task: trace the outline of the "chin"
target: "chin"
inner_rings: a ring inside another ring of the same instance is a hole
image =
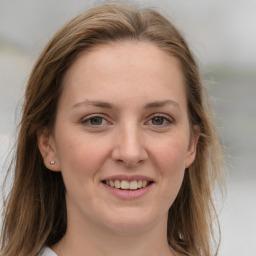
[[[106,221],[108,227],[114,231],[121,233],[126,234],[143,231],[148,229],[156,225],[162,219],[163,219],[163,216],[154,216],[151,214],[146,214],[141,211],[135,212],[134,213],[134,209],[132,210],[119,211],[115,216],[110,217],[107,222]],[[167,216],[165,217],[164,215],[164,217],[165,218],[167,223]]]

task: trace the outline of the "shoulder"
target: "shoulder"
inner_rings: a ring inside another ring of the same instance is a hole
[[[45,247],[39,256],[57,256],[57,254],[52,250],[48,247]]]

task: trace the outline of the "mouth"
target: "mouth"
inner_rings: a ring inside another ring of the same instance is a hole
[[[153,181],[143,180],[130,180],[132,181],[124,180],[103,180],[102,183],[110,187],[111,187],[122,190],[139,190],[143,188],[147,187],[153,183]]]

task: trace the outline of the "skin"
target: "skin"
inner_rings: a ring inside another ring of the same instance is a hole
[[[138,43],[126,41],[96,47],[89,52],[80,54],[65,75],[63,83],[63,91],[58,104],[57,115],[54,129],[51,134],[45,130],[38,135],[38,145],[44,159],[46,167],[54,171],[61,171],[65,182],[68,219],[67,234],[52,248],[59,256],[72,255],[109,255],[113,256],[122,255],[175,255],[168,246],[166,235],[168,210],[174,201],[181,186],[185,169],[191,165],[195,158],[198,135],[192,131],[189,123],[185,93],[184,78],[178,60],[150,43],[142,42]],[[128,175],[144,175],[153,180],[149,193],[135,199],[123,199],[109,193],[102,181],[108,177],[121,174]],[[48,164],[52,160],[56,161],[54,165]]]

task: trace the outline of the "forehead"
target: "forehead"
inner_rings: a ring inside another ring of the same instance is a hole
[[[73,94],[75,97],[80,98],[93,93],[99,97],[107,97],[106,93],[119,94],[123,96],[133,94],[134,90],[138,93],[143,93],[144,97],[151,97],[154,95],[164,96],[168,90],[172,94],[179,93],[184,99],[184,79],[181,69],[181,65],[177,58],[175,58],[152,43],[146,42],[123,41],[121,42],[115,42],[94,47],[88,51],[79,54],[64,76],[63,84],[64,94]]]
[[[182,71],[181,64],[178,59],[173,56],[165,50],[163,50],[155,44],[151,42],[145,42],[131,41],[126,40],[118,42],[110,42],[106,44],[95,46],[85,51],[80,53],[75,59],[67,71],[64,80],[65,83],[69,78],[72,72],[72,76],[77,74],[81,71],[85,71],[91,69],[102,70],[100,71],[104,72],[108,66],[109,70],[113,65],[111,64],[118,64],[118,68],[119,70],[123,69],[132,68],[139,70],[146,68],[149,70],[154,70],[154,73],[161,70],[165,70],[169,67],[172,66],[169,70],[170,74],[173,70],[177,71],[179,68],[180,74]],[[150,76],[150,73],[147,74]]]

